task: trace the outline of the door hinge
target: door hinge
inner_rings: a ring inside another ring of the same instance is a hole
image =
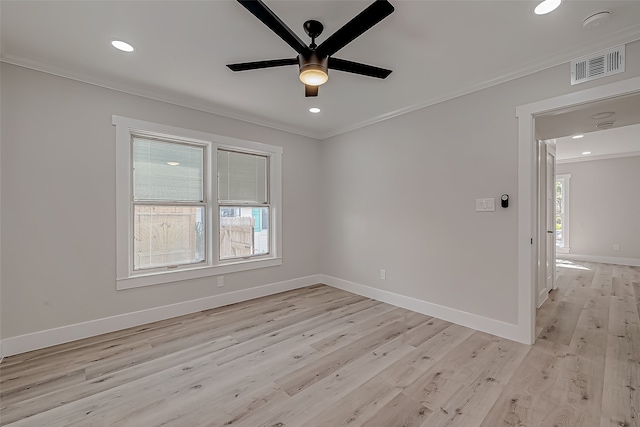
[[[533,238],[531,238],[531,244],[533,244]]]

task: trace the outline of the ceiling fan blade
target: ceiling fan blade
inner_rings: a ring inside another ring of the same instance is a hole
[[[373,66],[341,59],[329,57],[328,66],[331,69],[347,72],[383,79],[385,79],[393,71]]]
[[[283,66],[292,65],[298,65],[299,63],[298,58],[292,58],[290,59],[281,59],[261,61],[248,62],[244,63],[228,64],[227,67],[234,71],[243,71],[250,70]]]
[[[318,90],[319,86],[315,86],[305,85],[305,97],[314,97],[318,96]]]
[[[256,17],[280,37],[295,50],[300,54],[307,56],[310,54],[310,50],[298,36],[276,15],[260,0],[236,0],[241,4]]]
[[[376,1],[324,41],[316,50],[317,54],[321,58],[332,55],[375,25],[394,11],[394,7],[386,0],[376,0]]]

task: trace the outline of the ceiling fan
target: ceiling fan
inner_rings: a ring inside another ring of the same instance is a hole
[[[386,0],[377,0],[319,45],[315,45],[315,39],[322,33],[324,26],[316,20],[307,20],[303,26],[306,33],[311,38],[311,42],[308,46],[276,15],[260,0],[236,0],[293,48],[299,54],[296,58],[279,59],[231,64],[226,66],[234,71],[241,71],[290,65],[299,65],[299,78],[305,85],[305,97],[318,96],[318,87],[328,81],[328,69],[332,69],[384,79],[393,71],[377,67],[336,58],[331,56],[393,12],[395,8]]]

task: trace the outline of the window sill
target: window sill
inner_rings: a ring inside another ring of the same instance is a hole
[[[266,258],[268,259],[244,260],[228,263],[221,265],[200,267],[174,271],[166,271],[143,274],[122,278],[116,279],[116,290],[123,290],[186,280],[251,270],[282,265],[282,258]]]

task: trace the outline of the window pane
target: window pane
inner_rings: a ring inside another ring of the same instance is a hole
[[[203,201],[203,162],[204,148],[199,146],[152,140],[134,137],[133,144],[133,154],[134,200]]]
[[[232,206],[220,207],[220,260],[247,257],[258,255],[269,254],[269,208],[262,207]]]
[[[267,181],[267,164],[268,158],[265,156],[227,151],[223,150],[218,150],[218,200],[221,202],[244,202],[254,204],[263,204],[268,202]]]
[[[136,205],[134,212],[134,270],[197,263],[205,260],[204,231],[204,206],[164,206]]]

